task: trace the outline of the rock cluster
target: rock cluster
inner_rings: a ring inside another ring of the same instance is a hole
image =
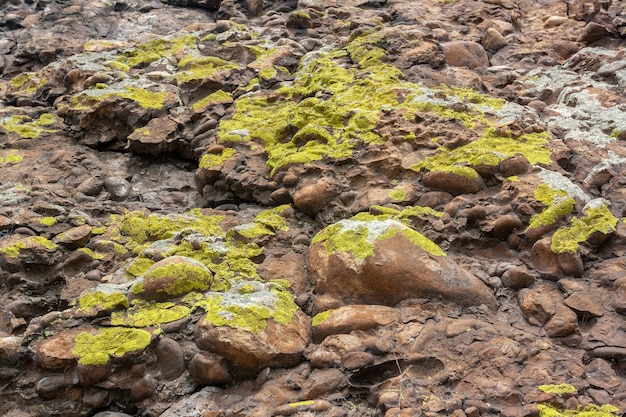
[[[105,2],[101,1],[0,1],[0,90],[0,414],[12,417],[146,417],[326,415],[554,417],[586,412],[601,417],[619,416],[626,408],[626,196],[624,192],[626,157],[626,60],[623,53],[626,16],[623,1],[563,2],[441,0],[411,1],[334,0]]]

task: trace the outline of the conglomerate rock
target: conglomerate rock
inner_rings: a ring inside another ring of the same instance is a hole
[[[0,395],[0,414],[12,417],[187,417],[223,415],[363,415],[560,417],[587,411],[597,417],[613,417],[625,411],[626,315],[625,122],[624,6],[622,1],[407,1],[337,0],[107,1],[0,1]]]

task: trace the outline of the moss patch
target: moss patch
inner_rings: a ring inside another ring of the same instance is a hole
[[[50,130],[43,127],[53,124],[56,120],[55,116],[48,113],[44,113],[38,117],[35,121],[29,121],[30,117],[19,115],[14,115],[6,119],[0,119],[0,127],[1,127],[10,132],[14,132],[23,138],[32,139],[36,138],[45,133],[51,133],[56,131],[54,130]]]
[[[538,405],[540,417],[617,417],[618,408],[608,404],[600,406],[592,404],[585,407],[580,407],[575,410],[561,410],[546,404],[540,404]]]
[[[117,326],[142,327],[149,327],[171,322],[187,317],[191,314],[191,308],[184,305],[177,305],[171,302],[143,302],[139,300],[135,300],[132,307],[124,311],[116,311],[111,314],[111,324]]]
[[[193,104],[191,107],[194,110],[202,110],[212,105],[221,104],[227,104],[233,102],[232,94],[224,91],[220,89],[208,95],[202,99]]]
[[[206,154],[202,156],[199,163],[199,167],[204,169],[208,169],[222,164],[231,157],[235,154],[235,150],[231,148],[226,148],[219,154]]]
[[[571,213],[575,206],[575,201],[565,190],[555,190],[545,183],[541,183],[534,192],[534,196],[536,200],[547,206],[542,212],[532,216],[528,228],[532,229],[550,225],[555,223],[558,219]]]
[[[312,320],[312,326],[314,327],[326,321],[330,316],[330,309],[326,311],[322,312],[315,315]]]
[[[277,231],[281,230],[284,231],[289,230],[285,220],[281,214],[291,205],[282,205],[271,209],[264,210],[255,217],[252,223],[245,224],[237,227],[234,229],[242,236],[251,239],[266,235],[275,235]]]
[[[210,288],[212,279],[211,272],[202,264],[194,259],[177,257],[175,258],[168,258],[151,267],[143,274],[142,281],[131,288],[134,294],[143,294],[149,287],[151,290],[151,296],[162,294],[164,298],[170,298],[186,294],[193,291],[204,291]],[[170,259],[172,262],[167,263]]]
[[[542,385],[538,386],[539,390],[545,393],[549,393],[561,395],[564,394],[573,394],[577,392],[576,388],[570,384],[564,384],[556,384]]]
[[[88,313],[93,310],[102,311],[112,311],[127,308],[129,304],[125,293],[120,291],[107,291],[105,286],[101,286],[100,289],[92,290],[78,298],[78,312],[84,312]]]
[[[4,156],[0,156],[0,165],[14,165],[18,164],[23,161],[23,156],[19,154],[18,150],[12,149],[7,152]]]
[[[18,257],[21,251],[28,250],[33,250],[42,249],[51,252],[55,251],[58,246],[49,240],[42,236],[34,236],[22,239],[15,243],[0,247],[0,253],[3,253],[10,257],[14,258]]]
[[[572,219],[571,226],[561,228],[555,232],[552,238],[551,248],[554,253],[576,253],[578,249],[579,243],[585,242],[592,234],[597,233],[607,234],[615,232],[617,224],[619,219],[612,214],[605,203],[596,207],[591,207],[586,210],[586,215],[582,217]]]
[[[71,352],[79,358],[79,363],[87,365],[102,365],[107,363],[111,357],[120,357],[129,352],[134,352],[143,350],[150,344],[151,338],[151,334],[146,331],[138,329],[132,329],[121,327],[112,327],[108,328],[101,328],[96,336],[86,332],[79,333],[75,339],[75,347]]]

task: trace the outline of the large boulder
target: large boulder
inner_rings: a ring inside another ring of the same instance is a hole
[[[416,297],[440,297],[464,306],[486,304],[493,307],[496,303],[494,296],[480,280],[454,262],[432,241],[399,221],[381,217],[359,215],[349,220],[343,220],[324,229],[314,238],[308,254],[307,266],[317,294],[326,294],[351,303],[379,304],[392,306],[406,299]]]

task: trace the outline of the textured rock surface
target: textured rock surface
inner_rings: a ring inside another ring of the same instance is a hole
[[[0,415],[11,417],[356,416],[556,416],[589,404],[614,404],[601,417],[618,416],[625,412],[626,310],[626,182],[625,47],[626,17],[623,1],[522,1],[221,0],[122,1],[0,0]]]

